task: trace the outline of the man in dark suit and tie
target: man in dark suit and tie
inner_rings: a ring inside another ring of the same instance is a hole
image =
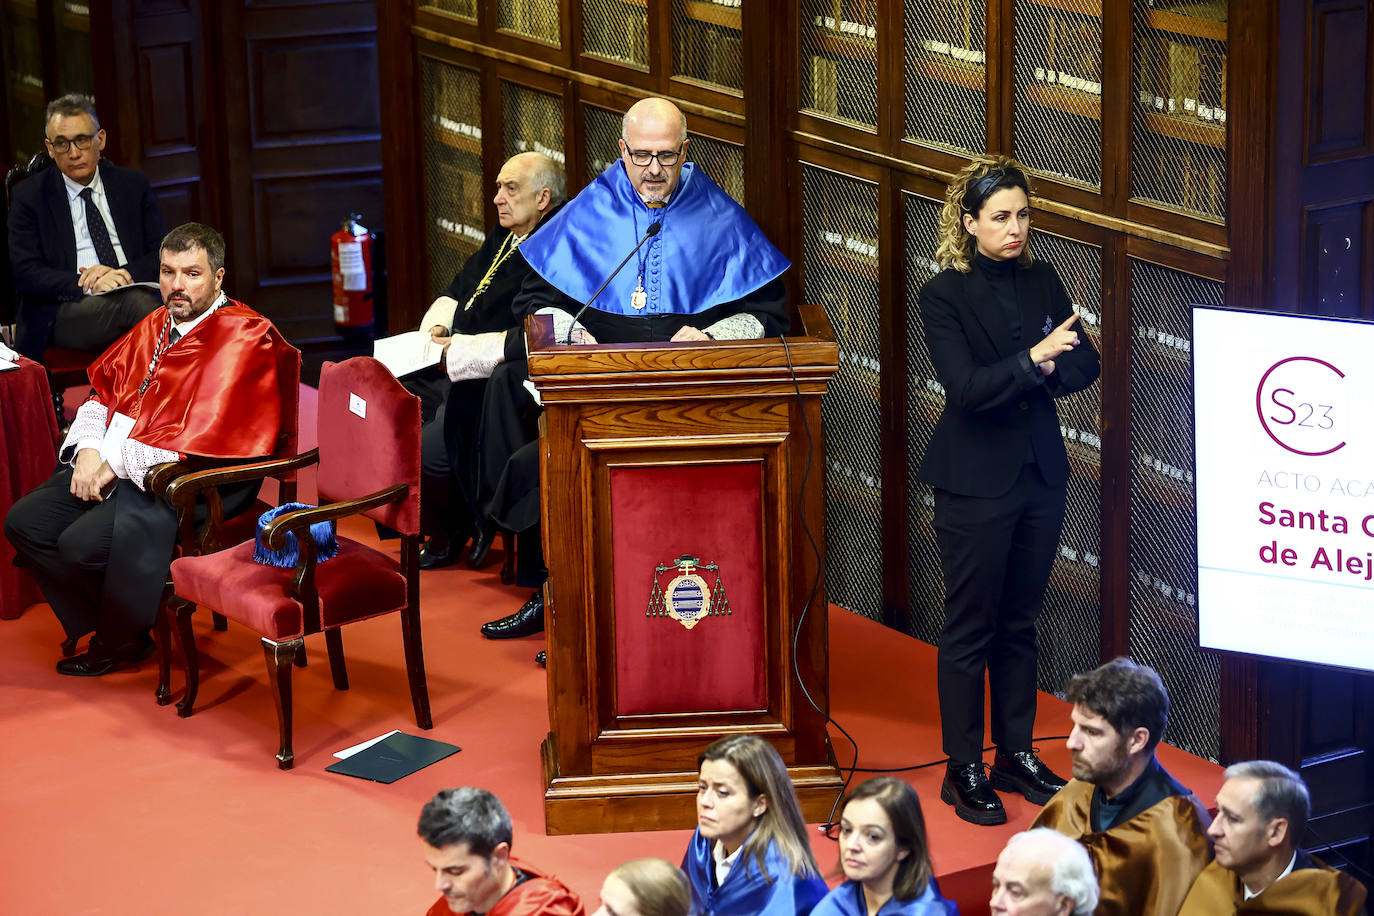
[[[15,186],[9,214],[9,253],[15,285],[22,297],[17,349],[37,359],[49,345],[101,351],[161,305],[157,290],[129,285],[157,280],[159,246],[165,229],[150,182],[142,173],[100,162],[106,139],[90,97],[76,94],[60,97],[48,105],[44,142],[57,167],[49,168]]]

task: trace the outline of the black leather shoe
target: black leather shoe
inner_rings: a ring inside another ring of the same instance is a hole
[[[137,667],[155,653],[155,646],[150,637],[145,634],[135,640],[110,648],[105,647],[94,638],[87,652],[58,662],[56,668],[59,674],[84,677],[97,677],[116,671]]]
[[[998,790],[1018,792],[1031,802],[1038,805],[1045,805],[1067,782],[1054,773],[1031,751],[1008,752],[998,747],[991,773],[991,785]]]
[[[999,797],[992,789],[985,776],[982,763],[958,764],[951,762],[947,767],[941,790],[941,800],[953,806],[959,818],[977,825],[999,825],[1007,822],[1006,814]]]
[[[494,525],[489,524],[482,527],[480,531],[473,536],[471,548],[466,559],[466,565],[471,569],[479,569],[486,564],[490,549],[497,536],[497,531]]]
[[[482,635],[490,639],[504,639],[531,636],[542,632],[544,628],[544,604],[541,593],[536,591],[532,596],[518,611],[506,617],[483,624],[481,628]]]
[[[453,538],[436,535],[430,537],[419,551],[419,568],[423,570],[442,568],[450,565],[458,561],[467,542],[466,538]]]
[[[546,650],[540,650],[535,657],[536,664],[541,667],[546,667],[547,657]]]

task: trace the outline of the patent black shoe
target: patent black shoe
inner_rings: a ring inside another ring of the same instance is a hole
[[[541,592],[536,591],[528,601],[516,612],[506,617],[483,624],[481,628],[482,635],[490,639],[499,639],[518,638],[535,635],[544,630],[544,604]]]
[[[138,638],[115,647],[106,647],[94,638],[87,652],[70,658],[65,658],[57,663],[56,669],[59,674],[83,677],[97,677],[120,670],[135,668],[155,654],[155,646],[150,637],[144,634]]]
[[[984,774],[983,763],[958,764],[951,762],[947,768],[941,789],[941,800],[954,807],[958,817],[973,824],[986,826],[1003,824],[1008,819],[999,797],[993,790]]]
[[[1031,751],[1008,752],[998,747],[991,773],[991,785],[998,790],[1018,792],[1031,802],[1038,805],[1045,805],[1067,782],[1054,773]]]
[[[484,526],[473,537],[471,548],[466,559],[466,565],[471,569],[479,569],[486,564],[490,549],[497,536],[496,526],[488,524]]]
[[[450,565],[458,561],[467,542],[466,538],[459,539],[435,535],[429,538],[419,551],[419,568],[423,570],[442,568]]]
[[[536,664],[542,668],[546,667],[547,657],[546,650],[540,650],[535,657]]]

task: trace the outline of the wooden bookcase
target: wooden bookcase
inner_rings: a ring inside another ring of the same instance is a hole
[[[934,270],[935,220],[949,176],[976,154],[1011,151],[1033,171],[1035,250],[1057,267],[1102,358],[1102,382],[1061,407],[1072,473],[1064,534],[1042,620],[1040,687],[1061,692],[1069,674],[1126,651],[1162,671],[1175,702],[1168,740],[1213,759],[1256,745],[1252,728],[1235,721],[1233,698],[1253,689],[1258,674],[1196,647],[1189,307],[1194,301],[1277,307],[1267,266],[1280,242],[1270,228],[1283,201],[1261,184],[1277,158],[1275,62],[1284,52],[1272,5],[1206,0],[795,0],[435,0],[382,13],[383,66],[402,87],[436,64],[467,69],[481,86],[482,172],[488,189],[508,144],[503,138],[526,109],[496,102],[502,85],[519,82],[562,99],[564,153],[572,192],[615,155],[612,118],[638,97],[666,94],[687,112],[695,157],[740,200],[795,266],[787,278],[796,301],[824,305],[839,342],[840,366],[824,402],[829,599],[931,641],[943,617],[928,492],[915,475],[943,396],[925,353],[915,296]],[[404,93],[388,115],[387,210],[416,213],[425,200],[475,214],[471,192],[419,169],[414,124],[430,124],[423,93]],[[452,267],[392,270],[394,330],[413,323]],[[427,265],[437,258],[418,231],[393,224],[393,240],[409,230]],[[536,8],[549,12],[536,29],[506,27]],[[1310,18],[1323,0],[1282,0]]]

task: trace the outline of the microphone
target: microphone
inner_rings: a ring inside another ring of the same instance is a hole
[[[620,271],[648,240],[658,234],[661,228],[661,221],[656,221],[648,226],[644,235],[630,252],[611,273],[589,299],[579,309],[574,315],[572,325],[575,326],[580,318]],[[564,343],[570,343],[571,339],[572,327],[570,327],[568,340]]]

